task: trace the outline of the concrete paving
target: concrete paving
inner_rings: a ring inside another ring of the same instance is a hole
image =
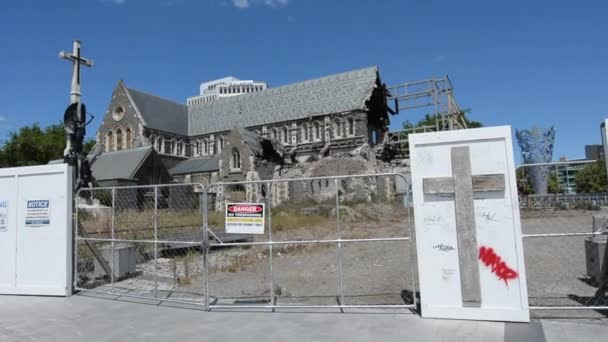
[[[140,341],[184,341],[197,340],[214,341],[330,341],[334,340],[353,341],[570,341],[605,341],[608,334],[608,321],[544,321],[527,324],[509,324],[490,322],[435,320],[422,319],[417,315],[407,312],[392,312],[382,311],[374,313],[356,311],[343,313],[290,311],[274,312],[205,312],[196,307],[171,307],[152,302],[143,303],[79,296],[65,298],[0,296],[0,341]]]

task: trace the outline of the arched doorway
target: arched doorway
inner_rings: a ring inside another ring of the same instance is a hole
[[[227,186],[226,193],[226,200],[230,202],[244,202],[246,198],[246,191],[244,185],[240,184],[233,184],[235,185],[231,185]]]

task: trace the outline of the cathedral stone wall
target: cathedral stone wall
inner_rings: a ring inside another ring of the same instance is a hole
[[[108,151],[106,146],[108,132],[112,132],[114,148],[111,150],[116,150],[116,136],[117,128],[122,129],[123,138],[123,142],[127,140],[125,132],[126,128],[130,128],[132,133],[132,139],[130,145],[123,144],[124,148],[131,148],[140,147],[146,145],[142,133],[143,128],[141,125],[135,109],[129,100],[127,95],[122,87],[117,87],[114,92],[109,106],[105,114],[98,131],[97,144],[103,147],[102,151]],[[118,121],[114,119],[115,112],[119,107],[123,109],[122,118]]]

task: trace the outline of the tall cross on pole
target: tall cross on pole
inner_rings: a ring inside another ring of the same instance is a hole
[[[59,54],[60,58],[68,60],[72,62],[73,66],[72,79],[70,97],[70,103],[75,103],[80,102],[81,92],[81,87],[80,68],[81,64],[89,67],[93,67],[93,60],[81,57],[81,44],[79,40],[75,40],[73,44],[73,52],[69,53],[62,50]]]
[[[86,112],[83,109],[84,105],[81,102],[81,85],[80,68],[81,64],[91,68],[94,65],[92,60],[81,57],[81,41],[75,40],[73,44],[73,52],[69,53],[64,51],[59,52],[59,57],[72,62],[73,66],[70,99],[70,104],[74,106],[75,112],[73,116],[76,118],[69,119],[70,123],[64,122],[67,134],[66,139],[66,148],[64,151],[64,158],[82,151],[73,151],[75,144],[77,149],[80,144],[78,144],[79,139],[73,139],[79,125],[82,129],[81,134],[84,139],[84,125]],[[66,115],[71,112],[69,106]],[[63,121],[66,121],[65,116]]]

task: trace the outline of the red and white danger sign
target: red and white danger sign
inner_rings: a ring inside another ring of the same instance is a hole
[[[225,223],[226,233],[243,234],[264,234],[265,217],[264,204],[254,203],[227,203],[226,206]]]

